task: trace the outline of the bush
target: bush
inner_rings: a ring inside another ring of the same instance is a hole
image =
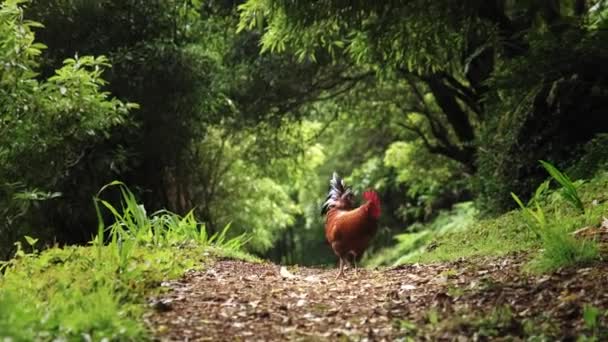
[[[0,74],[0,166],[0,217],[0,260],[18,236],[25,234],[30,226],[46,226],[49,222],[39,221],[41,202],[63,196],[56,188],[57,184],[70,176],[71,168],[81,161],[95,143],[107,138],[113,128],[124,125],[128,122],[128,112],[136,105],[121,102],[102,90],[106,83],[102,78],[102,72],[110,66],[106,58],[85,56],[66,59],[63,66],[55,71],[54,75],[47,79],[38,80],[37,76],[41,51],[45,46],[35,42],[34,28],[41,25],[24,19],[21,6],[26,0],[3,1],[0,11],[0,61],[4,71]]]

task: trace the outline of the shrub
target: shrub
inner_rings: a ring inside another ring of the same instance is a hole
[[[102,89],[106,84],[102,77],[102,72],[110,66],[106,57],[78,56],[64,60],[64,66],[56,70],[54,75],[47,79],[38,79],[40,55],[45,46],[36,42],[33,29],[42,25],[25,19],[21,5],[28,2],[23,0],[3,1],[0,10],[0,62],[3,68],[0,78],[0,214],[0,260],[18,236],[28,233],[28,226],[49,223],[37,221],[42,211],[33,212],[43,201],[61,197],[61,193],[56,188],[58,183],[69,177],[72,167],[81,161],[93,144],[107,138],[113,128],[124,125],[128,122],[128,113],[136,104],[120,102]]]

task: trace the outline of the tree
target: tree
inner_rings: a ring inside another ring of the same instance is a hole
[[[480,164],[483,169],[482,183],[493,178],[490,174],[499,170],[503,182],[513,175],[525,187],[518,192],[527,194],[532,190],[527,177],[537,184],[537,177],[541,174],[536,162],[521,159],[523,172],[516,173],[497,169],[510,163],[490,164],[480,152],[487,156],[506,155],[508,159],[518,153],[515,141],[527,151],[535,149],[529,132],[536,132],[547,121],[534,119],[544,117],[556,110],[542,105],[558,80],[596,70],[598,64],[565,63],[554,55],[540,53],[550,45],[557,51],[567,45],[575,55],[601,60],[603,53],[591,45],[580,42],[603,44],[602,34],[597,29],[600,21],[596,13],[602,12],[603,4],[590,1],[482,1],[470,0],[462,2],[436,1],[347,2],[330,0],[316,1],[249,0],[241,6],[240,29],[265,29],[261,38],[262,50],[277,53],[292,51],[303,60],[315,60],[318,53],[328,53],[334,60],[353,65],[357,68],[374,70],[377,75],[395,85],[403,84],[403,93],[415,95],[397,97],[394,105],[405,109],[402,125],[417,134],[428,150],[448,157],[464,165],[468,174],[477,174]],[[498,121],[514,109],[505,104],[523,103],[527,99],[534,99],[518,109],[524,117],[511,117],[512,122],[521,121],[510,134],[520,135],[520,140],[510,140],[500,152],[487,137],[500,136]],[[588,130],[572,143],[578,146],[608,126],[600,117],[590,113],[587,122],[593,122],[594,129]],[[533,83],[527,85],[528,93],[505,88],[500,79],[507,74]],[[576,66],[558,74],[546,68],[536,68],[536,64],[545,62]],[[573,159],[572,149],[556,147],[554,151],[543,151],[561,160]],[[559,131],[567,127],[569,113],[560,112],[551,119]],[[560,138],[546,130],[540,130],[543,142],[556,146]],[[425,119],[412,126],[409,113],[422,113]],[[522,68],[540,70],[544,73],[517,74]],[[496,187],[489,191],[481,185],[481,194],[496,193]],[[575,84],[598,84],[594,78]],[[500,190],[500,197],[509,200],[508,191]],[[515,96],[504,102],[505,96]],[[530,74],[538,77],[530,81]]]

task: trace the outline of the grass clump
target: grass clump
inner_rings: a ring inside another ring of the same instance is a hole
[[[0,275],[0,340],[30,341],[35,340],[105,340],[140,341],[150,337],[140,318],[146,309],[144,304],[146,296],[152,294],[163,280],[179,277],[185,270],[201,266],[206,260],[205,255],[213,254],[223,256],[246,256],[240,249],[248,241],[245,236],[228,238],[228,226],[221,232],[208,236],[204,226],[197,222],[191,213],[183,217],[165,211],[147,215],[144,207],[137,203],[133,194],[122,183],[116,182],[108,186],[119,187],[122,195],[122,207],[119,211],[109,203],[97,197],[96,202],[100,219],[99,230],[90,247],[76,246],[56,247],[40,252],[35,249],[36,239],[28,239],[26,248],[19,244],[15,258],[1,265],[5,274]],[[101,219],[102,208],[109,210],[115,222],[106,228]]]
[[[552,216],[545,214],[541,198],[548,187],[548,181],[541,184],[528,205],[524,205],[522,201],[515,194],[511,194],[521,209],[521,213],[526,220],[527,226],[539,237],[542,244],[542,250],[534,259],[528,267],[532,270],[543,272],[551,271],[560,267],[565,266],[588,263],[599,258],[599,249],[595,241],[575,238],[571,233],[575,229],[588,221],[587,212],[575,185],[566,174],[560,171],[550,163],[544,161],[540,161],[551,177],[561,185],[561,189],[557,190],[565,202],[570,204],[578,212],[574,213],[562,206],[553,208]]]
[[[552,271],[560,267],[574,265],[582,265],[598,259],[599,255],[599,250],[597,245],[594,241],[580,240],[570,234],[571,231],[558,222],[555,222],[546,227],[541,236],[542,244],[542,250],[535,257],[528,266],[530,270],[538,272],[547,272]]]

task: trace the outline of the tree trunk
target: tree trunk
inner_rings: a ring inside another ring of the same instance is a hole
[[[468,115],[461,107],[457,101],[452,89],[445,84],[441,78],[435,75],[432,75],[424,78],[434,96],[437,103],[445,114],[448,121],[454,130],[459,140],[464,144],[468,144],[472,143],[475,137],[475,134]]]

